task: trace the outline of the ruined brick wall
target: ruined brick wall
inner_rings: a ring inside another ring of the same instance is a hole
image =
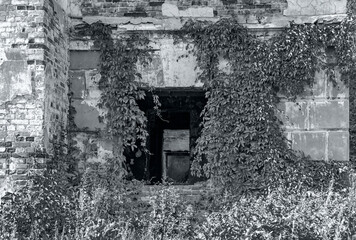
[[[23,184],[26,179],[29,166],[35,161],[44,163],[49,141],[55,133],[54,121],[64,120],[69,103],[66,99],[67,89],[67,52],[66,48],[68,40],[67,34],[64,30],[66,16],[57,3],[50,0],[1,0],[0,5],[0,110],[0,164],[1,172],[0,189],[1,195],[7,190],[11,191],[15,186]],[[57,120],[52,118],[54,113],[60,115]],[[51,100],[54,106],[50,105]]]
[[[66,13],[56,1],[48,0],[44,2],[44,21],[43,23],[45,35],[44,41],[45,49],[44,53],[45,71],[45,99],[44,106],[45,110],[44,121],[44,141],[45,148],[50,152],[52,147],[52,143],[56,141],[60,136],[60,130],[66,130],[67,124],[67,114],[69,106],[68,93],[68,77],[69,59],[68,50],[69,38],[68,34],[69,30],[69,20]]]
[[[87,16],[99,15],[104,16],[129,17],[160,17],[164,16],[187,17],[194,17],[198,16],[205,17],[229,17],[232,15],[265,15],[268,13],[281,13],[286,4],[286,0],[265,0],[261,1],[245,0],[217,0],[213,1],[203,0],[193,0],[171,1],[158,0],[122,1],[109,0],[105,1],[101,1],[83,0],[80,4],[82,15]]]
[[[345,13],[345,0],[339,0],[334,1],[330,0],[320,0],[316,1],[304,0],[208,0],[177,0],[173,1],[157,0],[141,0],[137,1],[121,0],[84,0],[80,1],[76,0],[71,0],[67,8],[70,8],[71,16],[79,17],[92,16],[119,17],[150,17],[154,18],[167,17],[238,17],[246,23],[252,23],[265,22],[270,17],[274,15],[303,16],[310,16],[336,14]]]
[[[114,38],[128,31],[141,31],[149,35],[156,53],[150,67],[141,70],[143,74],[143,81],[154,87],[172,87],[201,88],[201,83],[195,81],[198,74],[194,68],[196,64],[193,56],[177,61],[178,57],[186,52],[184,43],[173,45],[173,38],[163,31],[179,30],[188,18],[216,21],[222,17],[234,17],[251,30],[262,36],[269,36],[282,28],[287,27],[292,20],[297,23],[332,22],[344,18],[346,14],[346,0],[196,0],[142,0],[138,1],[108,0],[0,0],[0,180],[0,191],[11,190],[14,184],[24,184],[29,165],[35,161],[44,162],[46,154],[51,152],[52,144],[59,136],[60,129],[67,126],[67,113],[69,109],[67,79],[69,77],[72,95],[71,105],[77,113],[72,116],[76,128],[72,129],[71,136],[79,150],[80,169],[88,161],[100,161],[114,155],[115,151],[119,153],[123,151],[117,148],[119,142],[107,140],[103,134],[104,125],[97,119],[103,112],[96,106],[101,95],[97,85],[99,77],[99,55],[92,42],[87,39],[68,38],[68,28],[83,23],[92,23],[99,20],[114,27],[113,36]],[[324,72],[318,72],[315,85],[293,103],[283,99],[280,105],[280,115],[285,124],[286,134],[292,141],[293,148],[302,150],[316,159],[348,160],[349,145],[348,132],[348,90],[337,77],[337,86],[332,86],[327,80]],[[71,52],[69,60],[68,47]]]
[[[164,34],[165,30],[179,30],[188,18],[215,21],[222,17],[237,17],[239,21],[251,30],[262,36],[269,36],[284,27],[288,27],[291,20],[297,23],[331,22],[338,21],[346,16],[346,0],[339,0],[335,1],[327,0],[310,1],[304,0],[225,0],[203,1],[195,0],[173,1],[155,0],[145,1],[85,0],[81,1],[73,0],[69,3],[69,14],[72,18],[73,26],[84,22],[89,23],[101,21],[114,27],[113,34],[114,38],[128,31],[141,31],[149,36],[156,53],[149,67],[141,70],[143,81],[154,87],[179,87],[200,88],[202,84],[195,81],[198,73],[195,68],[196,64],[193,56],[177,60],[179,56],[186,54],[185,43],[174,45],[172,37],[168,34]],[[316,81],[312,89],[308,89],[295,103],[284,99],[279,106],[281,119],[284,123],[287,136],[291,141],[294,149],[301,150],[314,159],[321,160],[349,160],[349,121],[348,90],[337,76],[337,87],[328,82],[324,72],[318,72],[315,77]],[[100,76],[98,68],[99,64],[99,52],[93,48],[93,43],[87,39],[74,38],[70,43],[71,59],[70,81],[73,94],[72,105],[75,109],[74,121],[77,127],[73,137],[82,152],[80,159],[96,161],[100,159],[105,155],[110,156],[117,143],[104,140],[99,134],[105,126],[97,120],[102,111],[96,106],[101,95],[96,84]]]

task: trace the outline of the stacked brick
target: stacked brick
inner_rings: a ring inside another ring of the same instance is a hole
[[[35,162],[41,164],[45,162],[46,155],[46,149],[50,146],[49,141],[58,129],[49,117],[60,112],[61,117],[58,117],[58,121],[64,120],[68,109],[67,92],[67,53],[66,49],[67,41],[64,30],[61,26],[59,10],[56,3],[51,0],[2,0],[0,4],[0,170],[0,195],[16,186],[24,184],[29,170]],[[49,105],[51,101],[56,103],[54,111]],[[53,84],[47,80],[53,76]],[[56,105],[62,106],[57,110]],[[52,40],[56,36],[56,41]],[[52,129],[51,133],[48,129]]]
[[[181,0],[179,1],[174,1],[177,5],[179,10],[186,10],[192,7],[212,7],[214,10],[214,17],[225,17],[233,15],[260,14],[268,14],[281,13],[286,6],[286,0],[212,0],[214,1],[206,0]],[[104,16],[127,17],[162,17],[162,5],[166,2],[163,0],[142,0],[138,1],[122,0],[83,0],[81,6],[83,16],[90,16],[97,15]]]
[[[68,83],[67,85],[69,63],[68,54],[68,43],[69,41],[67,33],[68,19],[63,9],[53,0],[46,0],[43,7],[44,13],[43,30],[45,33],[44,44],[45,48],[44,55],[44,61],[46,64],[45,76],[46,80],[45,95],[45,100],[44,104],[45,110],[44,120],[45,126],[44,125],[45,130],[48,135],[48,139],[46,139],[45,146],[49,151],[52,147],[52,142],[54,142],[60,138],[60,132],[66,129],[67,123],[67,112],[69,107],[68,92]]]

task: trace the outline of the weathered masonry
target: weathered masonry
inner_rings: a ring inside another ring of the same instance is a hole
[[[68,79],[69,63],[68,46],[69,42],[68,31],[69,18],[63,9],[57,2],[38,0],[0,0],[0,115],[0,152],[1,180],[0,187],[2,196],[5,191],[12,190],[17,185],[23,184],[26,179],[29,168],[34,162],[42,164],[46,161],[47,155],[51,150],[53,140],[59,137],[60,129],[67,126],[67,114],[69,105],[68,96]]]
[[[188,18],[213,21],[223,17],[234,17],[256,34],[267,38],[287,26],[292,19],[295,23],[338,22],[346,16],[347,0],[216,0],[212,1],[202,0],[143,0],[137,1],[114,0],[0,0],[0,165],[0,192],[9,191],[26,180],[26,175],[33,161],[44,163],[51,152],[53,142],[60,137],[61,129],[67,129],[67,122],[70,106],[76,111],[72,117],[76,126],[69,134],[80,151],[76,156],[80,170],[89,162],[100,162],[109,157],[126,158],[131,167],[134,178],[158,181],[163,177],[171,178],[178,183],[191,183],[197,181],[188,173],[191,159],[191,148],[199,134],[200,112],[206,102],[201,83],[196,81],[198,72],[194,57],[178,58],[187,52],[185,43],[173,44],[173,39],[168,32],[180,29]],[[139,104],[148,118],[148,148],[153,153],[148,162],[142,151],[128,152],[117,148],[118,143],[101,136],[105,126],[97,118],[104,113],[97,106],[101,94],[98,88],[99,72],[99,52],[88,38],[75,38],[70,34],[77,25],[99,21],[111,25],[113,29],[113,38],[131,31],[137,31],[148,35],[156,52],[149,67],[141,68],[144,82],[157,89],[162,102],[162,115],[169,123],[155,116],[149,98]],[[302,150],[313,158],[320,160],[349,160],[349,97],[348,90],[337,77],[337,87],[327,81],[325,71],[315,73],[315,84],[294,102],[283,100],[280,105],[280,115],[293,148]]]

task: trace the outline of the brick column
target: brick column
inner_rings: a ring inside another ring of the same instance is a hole
[[[35,161],[43,163],[51,147],[50,141],[58,135],[59,125],[66,126],[68,104],[67,95],[68,91],[67,82],[68,61],[67,56],[67,45],[68,38],[66,29],[67,19],[64,12],[57,3],[51,0],[1,0],[0,5],[0,197],[7,191],[12,191],[18,185],[23,185],[26,181],[28,170]]]

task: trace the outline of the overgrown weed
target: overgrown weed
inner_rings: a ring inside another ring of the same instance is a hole
[[[8,196],[7,201],[3,200],[1,207],[1,222],[0,235],[1,239],[52,239],[59,240],[76,239],[80,240],[89,239],[121,239],[129,240],[146,239],[151,240],[162,239],[200,239],[205,240],[246,239],[349,239],[356,234],[356,190],[354,184],[341,188],[337,187],[335,178],[330,178],[328,188],[315,188],[305,187],[301,181],[299,186],[295,186],[299,191],[292,191],[290,186],[284,185],[272,189],[267,193],[259,194],[246,192],[237,196],[234,192],[228,191],[221,197],[216,197],[212,202],[198,205],[190,203],[180,196],[176,187],[164,186],[158,186],[155,195],[150,196],[145,206],[140,199],[139,191],[146,186],[141,183],[126,182],[125,186],[119,183],[116,188],[108,187],[108,179],[90,171],[91,177],[86,179],[94,184],[88,189],[88,183],[83,182],[79,188],[78,192],[66,192],[59,186],[55,184],[55,179],[51,176],[44,174],[37,183],[36,187],[30,187]]]

